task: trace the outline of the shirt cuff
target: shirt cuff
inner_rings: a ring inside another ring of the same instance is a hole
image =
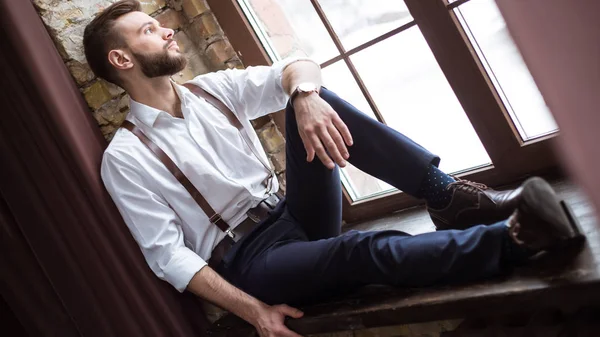
[[[168,263],[163,270],[164,275],[164,279],[180,292],[184,292],[194,275],[208,264],[204,260],[191,250],[184,246],[177,249],[172,256],[171,260]]]
[[[288,96],[290,95],[283,90],[283,72],[287,67],[293,63],[300,61],[309,61],[319,66],[317,62],[312,59],[308,57],[290,57],[273,63],[272,67],[277,77],[276,82],[279,86],[279,89],[284,92]]]

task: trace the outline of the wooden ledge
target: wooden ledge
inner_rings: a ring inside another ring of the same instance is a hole
[[[476,283],[450,286],[415,289],[403,289],[381,286],[369,286],[341,298],[331,299],[323,303],[300,308],[306,313],[302,319],[288,320],[286,324],[293,330],[303,335],[377,327],[447,319],[509,314],[517,312],[525,312],[547,307],[567,308],[600,303],[600,233],[592,209],[572,185],[562,182],[552,184],[558,193],[570,204],[587,238],[581,250],[568,250],[542,256],[531,264],[516,269],[509,276]],[[211,336],[250,336],[253,332],[253,328],[240,319],[232,315],[227,315],[214,323],[211,329]],[[428,217],[424,210],[411,210],[408,215],[400,215],[395,217],[410,216],[414,220],[420,211],[423,218]],[[369,227],[377,227],[371,223]]]

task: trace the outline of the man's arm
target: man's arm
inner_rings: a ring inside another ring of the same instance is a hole
[[[288,316],[295,318],[300,318],[303,314],[300,310],[284,305],[280,305],[270,306],[247,294],[226,281],[211,268],[207,266],[196,273],[188,285],[187,290],[223,308],[228,310],[251,324],[256,328],[261,337],[299,337],[301,336],[289,330],[284,323],[285,317]]]
[[[303,141],[307,154],[307,161],[311,162],[316,154],[326,167],[331,169],[335,168],[335,163],[342,167],[346,167],[346,161],[349,157],[347,146],[351,146],[353,142],[350,132],[345,124],[333,108],[316,93],[302,93],[297,96],[293,103],[300,136]],[[308,82],[313,83],[319,87],[322,85],[321,71],[318,65],[309,61],[297,61],[287,66],[284,70],[282,76],[282,85],[286,93],[291,94],[300,83]]]
[[[285,306],[268,306],[231,285],[210,268],[199,256],[184,245],[183,234],[178,217],[162,197],[145,184],[145,180],[140,174],[132,160],[126,160],[125,155],[121,153],[105,155],[101,170],[103,181],[140,248],[149,266],[159,278],[168,282],[181,292],[187,289],[196,294],[236,314],[256,327],[262,337],[270,336],[296,337],[300,336],[287,329],[283,323],[285,316],[302,317],[302,311]]]

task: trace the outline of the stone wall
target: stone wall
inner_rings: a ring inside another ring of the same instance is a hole
[[[82,41],[85,27],[97,13],[117,0],[32,0],[55,43],[56,47],[73,77],[106,139],[110,141],[129,111],[127,94],[119,87],[95,77],[88,66],[84,55]],[[141,0],[144,12],[154,17],[165,26],[175,30],[175,39],[188,60],[188,67],[172,77],[176,82],[182,83],[200,74],[230,68],[243,68],[242,64],[205,0]],[[279,177],[282,186],[285,190],[285,141],[271,118],[267,116],[253,122],[258,134]]]

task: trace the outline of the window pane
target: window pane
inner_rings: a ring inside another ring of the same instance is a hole
[[[325,86],[334,92],[354,106],[372,118],[376,118],[370,107],[351,74],[344,61],[339,61],[323,69],[322,73]],[[354,201],[394,189],[394,187],[386,183],[363,172],[352,165],[348,165],[347,167],[342,169],[343,182],[350,195]]]
[[[403,0],[397,0],[393,1],[387,0],[319,0],[320,3],[327,17],[341,41],[345,49],[349,50],[392,30],[412,21],[412,18]]]
[[[353,62],[388,124],[395,129],[411,138],[432,152],[442,156],[441,169],[447,172],[456,172],[488,164],[490,160],[482,144],[432,54],[419,29],[415,26],[362,51],[350,57]]]
[[[320,19],[310,1],[306,0],[238,0],[248,19],[252,24],[254,29],[261,38],[262,42],[266,49],[273,53],[272,58],[279,59],[294,55],[307,55],[316,61],[322,63],[338,55],[338,51]]]
[[[505,22],[493,0],[473,0],[457,7],[455,11],[485,67],[522,138],[527,140],[556,131],[558,128],[548,108],[509,33],[506,27]]]

